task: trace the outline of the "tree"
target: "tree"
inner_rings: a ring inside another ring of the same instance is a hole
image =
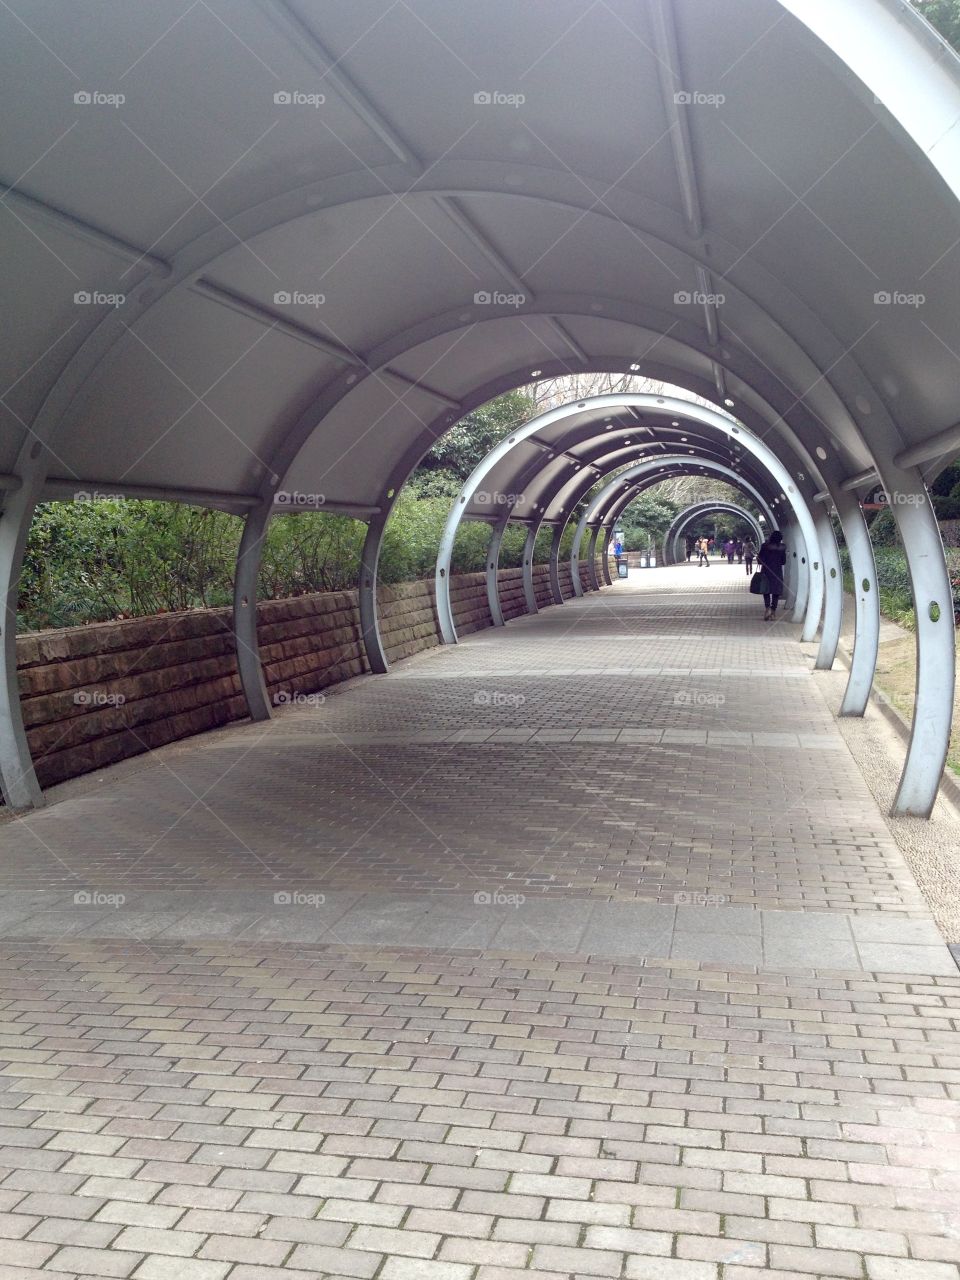
[[[675,504],[650,491],[645,491],[631,502],[618,520],[618,525],[623,531],[624,546],[626,550],[645,550],[651,543],[659,545],[679,511]]]
[[[536,402],[521,390],[515,390],[500,396],[466,416],[445,433],[422,461],[411,482],[418,493],[454,493],[493,446],[536,413]]]
[[[912,0],[913,4],[954,48],[960,50],[960,0]]]
[[[929,487],[932,494],[936,496],[945,497],[949,496],[960,483],[960,462],[953,462],[944,468],[931,483]]]

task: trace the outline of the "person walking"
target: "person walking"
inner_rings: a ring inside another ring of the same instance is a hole
[[[735,543],[735,547],[738,563],[743,563],[744,546],[743,541],[738,538]]]
[[[746,567],[746,572],[748,576],[752,576],[754,559],[756,554],[756,546],[749,538],[742,546],[742,559]]]
[[[710,564],[708,555],[709,547],[708,538],[702,537],[697,544],[699,556],[699,567],[708,566]]]
[[[774,620],[779,601],[784,592],[784,577],[786,558],[786,551],[783,545],[782,533],[773,530],[760,548],[758,555],[758,567],[765,576],[767,589],[764,593],[765,614],[764,621]]]
[[[728,564],[732,565],[734,563],[735,549],[735,544],[732,539],[727,541],[724,548],[727,558]]]

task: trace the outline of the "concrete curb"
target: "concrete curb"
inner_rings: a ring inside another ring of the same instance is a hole
[[[870,695],[870,701],[904,741],[908,744],[911,734],[911,724],[880,690],[873,688]],[[960,783],[946,765],[940,781],[940,794],[960,811]],[[843,665],[849,671],[851,663],[852,652],[841,638],[837,653]]]

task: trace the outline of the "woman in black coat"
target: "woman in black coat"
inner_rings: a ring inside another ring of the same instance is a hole
[[[758,569],[765,574],[767,582],[767,590],[764,594],[765,613],[764,620],[774,620],[780,597],[784,594],[784,573],[787,553],[783,546],[782,534],[778,531],[773,531],[761,546],[758,553]]]

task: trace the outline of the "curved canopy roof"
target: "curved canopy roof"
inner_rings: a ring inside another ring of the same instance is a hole
[[[24,0],[0,11],[5,67],[0,99],[7,120],[0,161],[8,255],[5,284],[0,469],[8,489],[24,476],[41,497],[99,485],[202,499],[237,510],[277,491],[363,514],[381,506],[440,432],[470,407],[538,375],[601,368],[643,371],[724,402],[783,456],[837,482],[953,426],[958,416],[960,84],[957,59],[904,0],[726,0],[719,6],[696,0],[487,0],[471,7],[442,1],[234,0],[230,3]],[[931,455],[956,451],[949,433]]]

